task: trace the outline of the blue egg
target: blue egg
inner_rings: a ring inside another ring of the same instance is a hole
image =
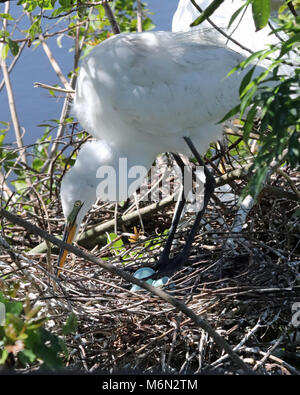
[[[148,277],[155,273],[155,272],[152,268],[146,267],[144,267],[139,269],[134,273],[134,277],[141,280],[144,278]],[[162,277],[161,279],[155,280],[149,279],[146,281],[147,283],[152,285],[155,287],[159,287],[164,285],[168,282],[169,278],[167,277]],[[132,290],[133,292],[143,289],[139,286],[134,284],[131,288],[131,292]]]

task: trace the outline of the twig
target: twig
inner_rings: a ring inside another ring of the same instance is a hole
[[[54,162],[59,143],[59,139],[63,136],[66,128],[65,119],[69,116],[70,108],[70,94],[65,99],[61,113],[60,118],[59,126],[57,132],[56,139],[54,143],[51,148],[48,160],[45,163],[42,169],[44,172],[48,167],[48,174],[51,174],[52,170],[52,166]],[[81,52],[83,47],[85,36],[87,32],[89,25],[89,18],[85,23],[85,32],[82,37],[81,41],[79,41],[79,27],[83,24],[77,21],[76,30],[75,52],[74,57],[74,70],[76,70],[78,66],[79,61]],[[77,76],[74,72],[71,77],[69,85],[71,86],[71,90],[75,89],[77,78]],[[90,8],[89,13],[89,17],[93,11],[93,8]]]
[[[20,45],[18,53],[14,58],[10,65],[9,64],[8,73],[10,74],[19,58],[26,44],[26,42],[22,42],[22,44]],[[0,93],[3,88],[5,83],[5,80],[3,79],[0,84]]]
[[[51,16],[43,15],[43,18],[50,19],[56,19],[64,17],[69,15],[73,13],[74,12],[80,11],[83,8],[88,7],[92,7],[106,4],[114,0],[100,0],[102,1],[94,2],[84,2],[86,3],[81,2],[79,6],[73,8],[67,12],[66,13],[62,13],[58,15],[54,16]]]
[[[224,128],[225,134],[230,135],[238,136],[242,137],[244,136],[244,132],[242,130],[240,131],[234,131],[228,127],[225,126]],[[260,140],[261,138],[261,136],[259,134],[255,133],[250,133],[249,136],[251,139]]]
[[[279,168],[275,171],[287,180],[295,194],[296,194],[299,200],[300,200],[300,192],[296,186],[295,184],[287,173],[282,170],[282,169]]]
[[[297,12],[294,6],[292,1],[289,1],[287,4],[292,14],[296,17],[298,16]]]
[[[25,163],[27,163],[26,150],[25,151],[22,135],[18,116],[12,87],[8,70],[5,59],[1,56],[0,63],[2,70],[6,88],[8,99],[9,107],[13,125],[14,127],[17,144],[20,150],[21,160]],[[7,26],[7,21],[5,18],[3,21],[3,27],[2,29],[5,33]],[[9,2],[6,2],[5,7],[5,13],[9,13]],[[31,184],[30,179],[26,176],[26,181],[29,187]]]
[[[257,330],[264,326],[265,325],[261,325],[261,319],[260,317],[257,323],[244,337],[237,346],[236,345],[233,349],[235,352],[239,350],[240,348],[244,346],[244,345],[250,338],[253,335],[257,332]],[[228,358],[227,355],[224,355],[218,359],[208,366],[206,367],[208,368],[215,367],[226,360]]]
[[[45,89],[51,90],[68,94],[74,94],[75,92],[75,90],[74,89],[68,90],[63,88],[57,87],[50,85],[38,82],[35,82],[34,85],[34,87],[37,87]]]
[[[142,22],[142,11],[141,0],[137,0],[137,30],[138,32],[142,32],[143,31]]]
[[[255,347],[244,347],[239,351],[243,351],[251,353],[258,354],[265,356],[271,360],[272,360],[281,364],[288,369],[295,375],[299,376],[299,370],[296,369],[292,366],[283,360],[279,358],[278,357],[263,351],[259,350]]]
[[[106,16],[108,19],[111,25],[113,33],[116,34],[120,34],[121,32],[120,28],[116,20],[112,10],[108,2],[104,2],[106,3],[103,3],[103,8],[104,6]]]
[[[60,80],[64,86],[66,90],[73,90],[70,84],[64,76],[59,65],[58,64],[53,55],[52,52],[47,44],[45,39],[43,35],[41,33],[39,36],[39,39],[41,43],[45,53],[47,56],[49,60],[51,65],[57,76]]]

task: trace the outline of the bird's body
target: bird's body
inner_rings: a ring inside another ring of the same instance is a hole
[[[152,160],[161,152],[173,150],[177,152],[186,149],[182,139],[183,134],[199,141],[206,147],[219,133],[220,128],[206,129],[215,124],[238,100],[238,88],[241,77],[237,75],[226,79],[227,73],[242,60],[241,56],[209,40],[204,41],[203,36],[200,32],[179,33],[163,32],[148,32],[140,34],[124,34],[112,37],[94,49],[82,64],[78,80],[74,108],[80,122],[96,139],[103,139],[120,150],[124,147],[129,148],[136,143],[146,144]]]
[[[78,223],[96,199],[96,188],[99,182],[95,172],[102,166],[112,166],[118,174],[119,158],[127,158],[127,169],[137,165],[149,168],[157,155],[163,152],[179,152],[185,154],[189,152],[183,136],[190,137],[201,154],[206,151],[209,143],[216,140],[222,134],[222,126],[216,123],[239,102],[238,88],[245,73],[235,73],[226,78],[231,69],[241,62],[242,56],[218,44],[212,37],[204,36],[198,31],[184,33],[160,32],[150,32],[138,34],[123,34],[112,37],[96,47],[83,61],[78,78],[74,108],[78,119],[84,128],[99,141],[86,142],[79,153],[75,165],[64,177],[61,188],[63,210],[67,218],[72,208],[75,198],[84,202]]]
[[[173,21],[173,32],[148,32],[116,35],[106,40],[93,49],[83,60],[77,81],[74,108],[75,113],[80,123],[96,140],[85,143],[78,154],[75,165],[64,176],[61,186],[61,195],[63,211],[67,220],[64,241],[71,243],[80,226],[83,218],[97,198],[103,199],[103,188],[98,188],[103,179],[113,173],[110,182],[115,183],[115,195],[111,201],[124,200],[127,196],[123,189],[120,197],[120,183],[130,178],[130,170],[138,167],[147,170],[154,161],[157,155],[163,152],[172,152],[177,163],[183,171],[183,163],[177,153],[188,154],[192,151],[198,162],[202,164],[200,155],[207,150],[209,143],[217,140],[222,135],[222,126],[218,123],[224,115],[239,103],[239,87],[250,66],[241,72],[236,72],[227,77],[229,72],[245,58],[245,54],[234,51],[227,46],[228,42],[211,28],[199,28],[190,30],[189,25],[198,15],[198,11],[192,9],[189,0],[181,0]],[[181,253],[170,259],[171,244],[185,203],[184,195],[178,205],[164,250],[155,268],[158,276],[164,271],[170,273],[182,266],[189,254],[193,238],[198,230],[203,213],[214,188],[214,180],[205,166],[204,171],[206,179],[203,208],[198,213],[186,244]],[[256,46],[249,45],[252,50],[263,49],[266,43],[265,37],[261,42],[252,27],[243,25],[243,35],[248,35]],[[61,249],[58,266],[62,267],[66,256],[66,251]],[[226,22],[229,11],[231,15],[236,10],[231,7],[224,13]],[[257,65],[253,77],[265,70]],[[136,190],[142,181],[138,174],[139,181],[134,184]],[[126,162],[125,174],[121,163],[124,158]],[[197,0],[198,4],[206,6],[208,2]],[[282,0],[271,1],[273,5]]]

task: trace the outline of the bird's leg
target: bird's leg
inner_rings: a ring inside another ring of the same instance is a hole
[[[197,214],[196,218],[187,240],[185,245],[182,251],[171,260],[163,251],[164,259],[160,259],[158,263],[155,268],[157,273],[151,278],[158,278],[163,276],[161,275],[169,275],[180,269],[188,258],[192,244],[193,240],[199,229],[201,220],[211,197],[215,188],[215,182],[214,178],[202,160],[198,152],[189,137],[184,137],[187,144],[200,165],[203,166],[206,179],[205,184],[203,207]],[[168,254],[170,251],[170,245],[169,248]]]
[[[183,186],[179,198],[177,206],[176,204],[176,209],[173,218],[171,226],[166,243],[158,261],[154,268],[155,270],[159,270],[159,267],[165,262],[169,260],[170,251],[171,251],[172,244],[177,228],[180,219],[185,203],[185,198],[184,191]],[[184,176],[184,164],[182,160],[178,154],[172,153],[173,156],[180,169],[182,174],[182,179]],[[184,185],[184,182],[182,182],[182,186]]]

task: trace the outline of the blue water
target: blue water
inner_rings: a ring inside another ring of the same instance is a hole
[[[21,127],[24,132],[24,144],[32,144],[37,138],[41,137],[46,128],[37,126],[43,124],[52,119],[59,119],[63,102],[63,98],[54,98],[50,96],[47,90],[39,88],[34,88],[34,82],[40,82],[51,85],[61,84],[51,66],[41,46],[34,49],[33,46],[30,48],[25,48],[11,75],[11,80],[15,97],[15,101]],[[172,15],[173,15],[177,6],[178,0],[147,0],[149,10],[154,13],[152,19],[156,25],[155,30],[171,30]],[[47,43],[53,52],[55,57],[65,76],[72,69],[73,55],[68,50],[72,44],[68,38],[63,38],[62,43],[62,48],[59,48],[56,43],[56,39],[48,39]],[[7,95],[4,87],[0,93],[0,121],[11,122],[7,99]],[[15,140],[13,127],[12,126],[5,142],[12,142]],[[11,13],[16,15],[16,4],[11,3]],[[4,11],[4,5],[0,3],[0,13]],[[0,73],[0,82],[2,79],[2,73]]]

